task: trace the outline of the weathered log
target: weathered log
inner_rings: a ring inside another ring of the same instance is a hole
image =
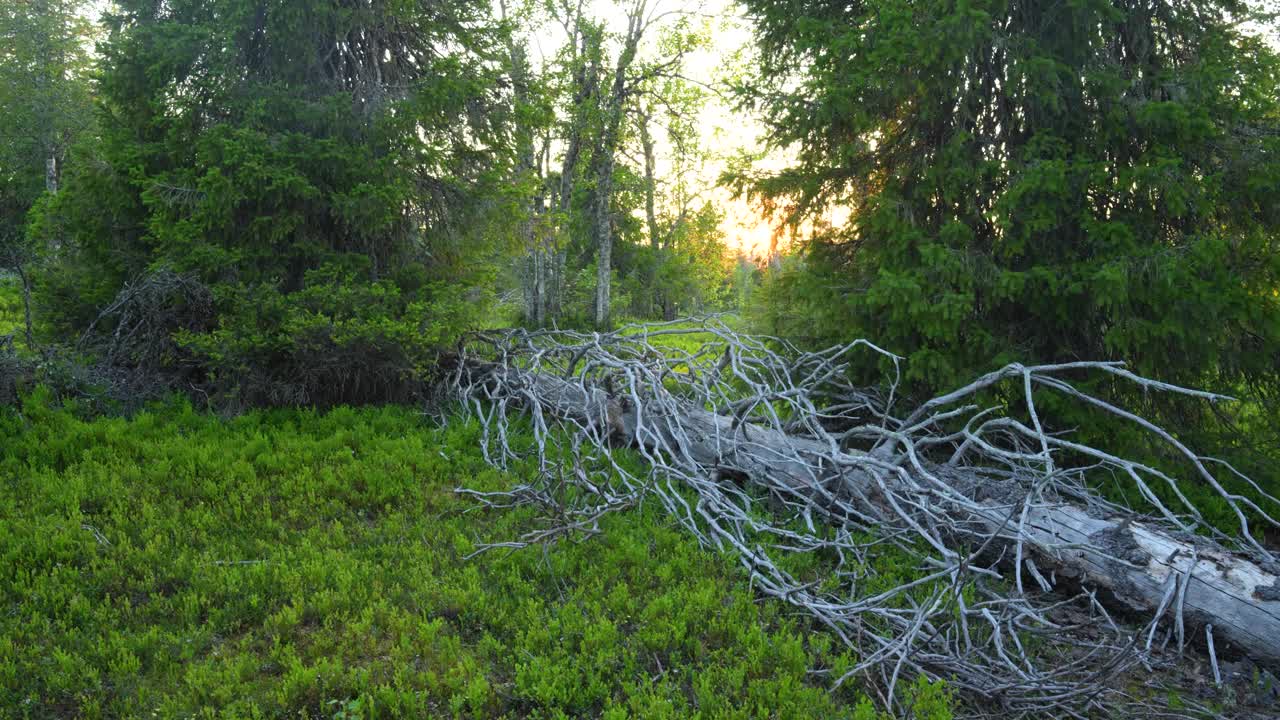
[[[1177,537],[1126,516],[1096,517],[1082,507],[1065,503],[1029,508],[1024,541],[1046,584],[1054,584],[1042,575],[1047,570],[1089,587],[1106,588],[1119,609],[1133,613],[1181,615],[1181,631],[1188,637],[1199,636],[1206,624],[1212,624],[1220,637],[1257,662],[1280,663],[1280,576],[1201,537]],[[814,466],[844,461],[828,471],[847,486],[839,489],[852,496],[876,497],[879,483],[897,484],[894,474],[869,471],[856,454],[833,450],[818,441],[759,427],[694,407],[686,407],[677,422],[686,430],[685,450],[709,472],[728,470],[751,479],[785,478],[798,494],[812,496],[819,485],[832,492],[831,478],[814,473]],[[490,366],[486,370],[494,380],[523,388],[555,415],[586,425],[597,425],[624,442],[660,447],[653,437],[645,437],[634,406],[598,388],[590,388],[558,377]],[[961,526],[979,521],[985,532],[993,533],[1015,521],[1010,502],[976,501],[970,508],[951,508]],[[955,483],[970,491],[992,479],[972,477]],[[939,468],[936,472],[956,480],[963,470]],[[842,473],[841,466],[859,470]],[[866,508],[882,514],[885,508]]]
[[[766,343],[715,324],[699,329],[634,329],[612,334],[513,331],[482,336],[459,356],[453,388],[473,405],[485,428],[485,451],[500,450],[494,461],[538,455],[544,478],[500,494],[466,491],[495,506],[532,502],[552,505],[556,526],[502,547],[544,542],[565,532],[592,531],[603,513],[654,498],[703,543],[733,549],[759,591],[800,607],[866,659],[835,682],[859,674],[891,710],[901,671],[925,672],[1000,705],[1003,716],[1073,715],[1132,700],[1107,680],[1132,662],[1161,663],[1160,647],[1198,643],[1212,653],[1227,647],[1260,663],[1280,667],[1280,586],[1273,554],[1249,535],[1248,516],[1280,526],[1257,502],[1280,504],[1254,484],[1257,500],[1227,491],[1201,459],[1156,425],[1074,388],[1065,378],[1073,373],[1104,372],[1148,390],[1183,393],[1215,401],[1223,398],[1135,377],[1116,363],[1078,363],[1033,367],[1010,366],[920,406],[904,419],[893,415],[893,396],[847,387],[841,357],[860,346],[893,357],[866,342],[804,354],[775,339]],[[1242,532],[1238,541],[1205,523],[1168,473],[1066,439],[1042,429],[1031,390],[1061,393],[1137,424],[1171,446],[1238,514]],[[1102,467],[1128,475],[1158,514],[1148,517],[1096,497],[1084,482],[1086,471]],[[867,553],[888,542],[919,561],[920,577],[876,595],[860,591],[879,572]],[[977,406],[976,394],[1002,381],[1023,384],[1029,424]],[[821,552],[837,561],[829,583],[794,578],[774,560],[793,552]],[[1087,603],[1082,607],[1103,633],[1073,633],[1055,619],[1069,592]],[[653,335],[709,332],[720,341],[693,353],[653,345]],[[508,413],[533,417],[535,446],[514,449],[507,433]],[[614,447],[635,447],[649,463],[640,475],[616,461]],[[1023,649],[1028,636],[1037,634],[1065,651],[1042,656]],[[1166,508],[1145,483],[1166,482],[1184,505]],[[1146,623],[1115,623],[1106,607]],[[1067,457],[1085,458],[1080,467],[1057,465]]]

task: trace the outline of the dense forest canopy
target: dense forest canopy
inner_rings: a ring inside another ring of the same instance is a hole
[[[804,309],[778,308],[777,322],[826,336],[863,333],[911,355],[912,374],[936,389],[1003,360],[1119,357],[1172,378],[1196,382],[1262,381],[1276,368],[1280,313],[1275,194],[1280,177],[1280,69],[1274,48],[1241,26],[1255,10],[1240,2],[1148,3],[1108,2],[751,2],[744,3],[760,34],[760,80],[742,88],[744,100],[765,109],[774,143],[799,147],[798,162],[788,171],[761,180],[756,192],[794,196],[798,216],[835,204],[855,207],[854,220],[813,239],[811,275],[795,278],[794,296]]]
[[[95,162],[84,164],[42,211],[43,231],[65,237],[68,259],[48,280],[48,292],[61,298],[49,321],[69,331],[82,331],[125,285],[162,268],[209,285],[210,303],[184,298],[184,313],[160,329],[177,343],[166,362],[187,363],[225,392],[244,394],[249,402],[356,399],[404,392],[403,374],[424,358],[421,337],[436,337],[459,311],[436,294],[432,282],[447,278],[468,284],[465,261],[485,238],[476,223],[484,221],[506,159],[509,105],[497,84],[496,33],[483,11],[444,4],[168,3],[120,3],[106,14],[98,90],[98,138],[91,149]]]
[[[686,58],[709,47],[713,22],[694,8],[604,4],[306,3],[121,3],[101,15],[101,39],[93,46],[84,25],[90,6],[23,4],[13,11],[13,34],[25,23],[62,23],[79,71],[62,73],[47,96],[14,96],[38,124],[44,107],[76,92],[96,103],[70,112],[82,125],[60,138],[56,154],[79,153],[62,184],[35,206],[50,138],[15,160],[13,230],[8,246],[36,244],[48,251],[39,279],[41,325],[58,335],[109,334],[132,311],[113,305],[126,289],[179,309],[157,325],[113,335],[134,346],[110,351],[196,382],[235,402],[281,404],[389,399],[413,392],[411,377],[425,373],[434,350],[487,315],[482,306],[496,298],[533,325],[585,322],[606,328],[615,316],[665,316],[722,309],[743,293],[752,273],[732,273],[733,255],[724,242],[721,213],[701,186],[711,149],[697,122],[711,92],[710,79],[685,74]],[[15,48],[12,87],[19,88],[32,67],[46,68],[47,47]],[[156,291],[184,297],[160,298],[138,285],[159,272],[196,281]],[[86,73],[91,51],[98,62],[93,83]],[[10,267],[27,268],[33,259],[14,255]]]
[[[209,437],[222,437],[208,411],[270,428],[278,417],[310,465],[324,466],[301,426],[314,422],[365,437],[409,424],[395,409],[320,421],[313,409],[410,404],[466,429],[435,433],[460,459],[515,467],[528,481],[472,494],[482,507],[537,505],[552,519],[514,523],[537,542],[597,533],[605,515],[638,507],[694,534],[700,551],[726,551],[773,598],[798,606],[824,635],[796,657],[805,691],[771,706],[865,718],[880,712],[945,718],[955,702],[998,703],[1011,714],[1093,711],[1132,688],[1082,698],[1077,654],[1042,673],[1039,641],[1021,647],[1023,620],[1051,623],[1057,582],[1100,583],[1130,614],[1154,616],[1140,657],[1110,641],[1088,646],[1123,666],[1157,663],[1151,640],[1167,607],[1177,607],[1176,652],[1210,610],[1182,611],[1203,549],[1269,579],[1280,522],[1280,95],[1280,62],[1274,9],[1245,0],[543,0],[9,0],[0,17],[0,433],[35,437],[0,452],[0,468],[66,469],[48,429],[62,426],[147,458],[109,422],[164,407]],[[476,684],[448,688],[457,715],[600,714],[629,693],[592,687],[589,701],[541,686],[517,702]],[[1045,508],[1077,510],[1126,566],[1089,565],[1026,527]],[[1137,523],[1194,556],[1166,590],[1136,572],[1147,551],[1112,539]],[[1,509],[57,527],[56,498],[13,480]],[[25,689],[0,637],[0,683],[44,711],[59,704],[56,679]],[[375,502],[360,458],[360,523],[382,511]],[[1258,655],[1250,637],[1218,624],[1231,652]],[[122,496],[168,508],[152,490],[111,483]],[[1260,580],[1230,602],[1279,602]],[[390,482],[386,501],[441,502]],[[315,714],[317,698],[280,701],[274,711]],[[115,714],[142,712],[145,701],[106,694]],[[303,522],[306,485],[277,510]],[[234,495],[238,474],[222,468],[211,483]],[[510,623],[511,608],[494,605],[478,616]],[[623,684],[647,659],[626,654]],[[112,505],[111,523],[145,522]],[[86,494],[94,469],[69,471]],[[1218,674],[1211,622],[1204,643]],[[245,465],[276,478],[255,454]]]
[[[773,143],[797,149],[796,162],[781,173],[741,173],[732,179],[743,191],[787,202],[795,222],[835,205],[854,208],[849,221],[812,234],[802,251],[805,261],[775,275],[761,317],[770,331],[823,341],[866,336],[907,357],[907,383],[918,392],[940,391],[1007,362],[1116,358],[1143,372],[1252,399],[1226,416],[1167,399],[1137,398],[1190,434],[1205,438],[1257,473],[1275,478],[1273,463],[1256,459],[1280,439],[1275,420],[1280,362],[1280,260],[1275,197],[1280,184],[1280,59],[1262,31],[1273,18],[1246,2],[793,3],[764,1],[743,3],[757,30],[761,74],[738,89],[744,106],[761,109]],[[1071,425],[1090,423],[1063,410]]]

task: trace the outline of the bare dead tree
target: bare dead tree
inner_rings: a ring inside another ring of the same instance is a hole
[[[609,333],[510,330],[473,335],[462,347],[450,387],[484,425],[483,452],[496,465],[535,457],[539,472],[532,481],[500,493],[458,489],[491,507],[535,504],[546,509],[547,523],[535,532],[490,547],[517,548],[577,533],[595,533],[604,514],[655,501],[705,546],[733,552],[761,593],[798,607],[864,659],[831,684],[857,679],[893,711],[905,674],[944,678],[1002,716],[1079,716],[1121,703],[1139,703],[1112,679],[1131,667],[1161,663],[1170,642],[1179,650],[1203,636],[1217,668],[1214,642],[1263,663],[1280,664],[1280,592],[1275,555],[1254,538],[1251,524],[1279,525],[1272,514],[1280,502],[1225,463],[1198,455],[1158,425],[1077,387],[1082,378],[1098,374],[1148,391],[1187,395],[1215,403],[1228,398],[1139,377],[1115,362],[1077,362],[1037,366],[1010,365],[904,413],[896,407],[897,373],[882,391],[855,387],[845,378],[852,353],[875,352],[896,370],[900,359],[864,339],[818,352],[803,352],[783,340],[740,334],[714,319],[692,328],[674,324],[629,327]],[[1109,453],[1043,427],[1036,401],[1046,393],[1056,393],[1146,430],[1184,461],[1184,475]],[[1211,487],[1239,519],[1238,536],[1212,527],[1181,488],[1189,480]],[[1101,498],[1087,482],[1091,473],[1119,473],[1135,485],[1155,514],[1145,515]],[[913,561],[918,571],[910,581],[887,581],[873,559],[889,548]],[[984,393],[1001,386],[1016,389],[1023,407],[983,406]],[[662,341],[695,332],[711,339],[695,351],[678,350]],[[814,555],[822,570],[799,573],[788,570],[795,554]],[[622,459],[623,447],[645,459],[643,471]],[[1249,496],[1228,488],[1251,487]]]
[[[125,284],[111,303],[103,308],[82,334],[76,345],[77,350],[93,350],[104,365],[124,365],[155,370],[163,367],[178,353],[173,334],[179,331],[201,331],[213,326],[213,292],[195,277],[165,268],[160,268],[144,274]]]

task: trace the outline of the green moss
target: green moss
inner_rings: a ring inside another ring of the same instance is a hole
[[[610,517],[594,539],[512,553],[494,552],[467,559],[481,541],[514,537],[534,521],[530,512],[484,512],[452,491],[458,485],[495,489],[514,482],[479,458],[477,427],[456,419],[444,428],[429,426],[410,408],[258,412],[224,422],[178,402],[126,419],[84,420],[35,394],[18,413],[0,415],[0,702],[15,717],[371,717],[868,718],[871,708],[854,688],[828,692],[810,669],[847,667],[857,661],[776,603],[757,601],[732,559],[704,551],[653,507]],[[923,683],[913,689],[918,718],[948,718],[951,701],[942,687]]]

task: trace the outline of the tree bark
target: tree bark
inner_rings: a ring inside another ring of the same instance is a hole
[[[656,216],[656,163],[654,143],[649,129],[650,115],[642,110],[639,122],[639,132],[644,160],[645,184],[645,202],[646,220],[653,265],[649,272],[649,289],[652,295],[649,299],[650,308],[660,310],[664,318],[667,313],[668,304],[658,282],[661,267],[665,261],[665,251]]]
[[[631,86],[628,74],[637,55],[639,43],[646,28],[646,0],[638,0],[628,14],[628,29],[614,69],[610,91],[604,107],[603,125],[596,156],[592,224],[597,246],[597,284],[595,296],[595,326],[600,329],[608,329],[610,322],[612,243],[613,245],[611,208],[613,177],[617,148],[621,140],[621,130]]]
[[[612,236],[611,219],[609,211],[610,198],[603,194],[596,199],[596,209],[593,216],[594,233],[597,239],[597,269],[594,325],[600,329],[608,329],[610,323],[612,247]],[[610,169],[613,162],[609,162]]]
[[[645,204],[646,218],[650,247],[655,251],[660,249],[660,235],[656,215],[656,180],[655,167],[656,163],[654,143],[649,130],[650,116],[642,111],[639,123],[639,132],[644,160],[645,184]]]
[[[547,320],[546,277],[548,261],[539,228],[541,215],[544,209],[543,193],[544,187],[539,177],[542,166],[536,153],[534,128],[522,125],[515,129],[516,147],[515,178],[522,190],[530,193],[524,200],[517,232],[525,254],[521,279],[525,304],[525,318],[537,327],[542,327]],[[531,73],[526,51],[514,38],[508,38],[507,49],[514,100],[517,107],[529,107],[531,103],[530,91]],[[504,0],[499,4],[502,20],[507,21],[507,8]]]

